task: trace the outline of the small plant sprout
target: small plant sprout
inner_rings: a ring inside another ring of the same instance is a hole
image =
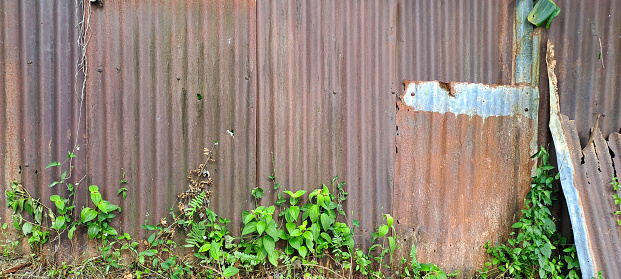
[[[611,196],[615,199],[614,200],[615,205],[619,205],[621,202],[621,197],[619,197],[619,193],[618,192],[620,188],[619,185],[618,177],[614,176],[613,176],[612,180],[610,183],[612,186],[615,193]],[[621,215],[621,210],[617,210],[612,214],[617,215]],[[621,220],[617,220],[618,225],[620,225],[621,227]]]

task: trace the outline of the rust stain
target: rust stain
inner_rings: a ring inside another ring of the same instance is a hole
[[[413,243],[417,245],[421,262],[433,262],[451,272],[458,269],[466,279],[473,275],[478,267],[482,266],[488,257],[483,246],[487,241],[501,242],[507,239],[513,218],[517,214],[529,189],[531,169],[533,165],[529,152],[533,133],[534,120],[523,117],[483,117],[418,111],[401,106],[397,118],[399,130],[395,168],[395,191],[393,212],[397,223],[399,242],[402,247],[409,247]]]

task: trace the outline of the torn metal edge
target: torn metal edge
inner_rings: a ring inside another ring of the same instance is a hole
[[[556,64],[554,57],[554,45],[548,40],[546,57],[550,90],[550,121],[549,126],[554,142],[557,158],[558,168],[560,175],[560,181],[567,204],[573,231],[576,248],[582,274],[582,278],[591,278],[595,276],[592,256],[588,246],[588,242],[584,212],[580,206],[578,193],[574,183],[574,175],[575,171],[566,138],[562,127],[558,92],[557,91],[557,80],[554,71]]]

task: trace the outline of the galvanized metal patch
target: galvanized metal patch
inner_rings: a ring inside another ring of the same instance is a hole
[[[475,84],[460,82],[442,83],[438,81],[427,81],[425,82],[406,82],[406,93],[403,97],[403,102],[407,105],[419,111],[437,112],[444,113],[450,112],[457,115],[461,114],[465,114],[471,117],[477,115],[486,118],[492,116],[509,116],[520,115],[532,119],[537,119],[539,99],[538,89],[530,86],[502,86],[482,84]]]

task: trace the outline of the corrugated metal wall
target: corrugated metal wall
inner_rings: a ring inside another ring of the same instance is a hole
[[[403,87],[396,75],[396,58],[398,3],[394,1],[372,2],[342,1],[271,1],[258,4],[258,61],[259,66],[257,168],[258,185],[266,189],[274,189],[267,177],[273,172],[271,156],[273,151],[277,176],[285,188],[314,190],[338,174],[347,184],[346,189],[349,193],[347,208],[353,219],[360,221],[362,231],[366,237],[384,214],[391,212],[395,130],[395,98]],[[270,190],[268,195],[275,196]]]
[[[77,25],[83,17],[73,1],[23,1],[0,1],[2,94],[0,106],[6,112],[0,116],[0,162],[2,183],[21,178],[25,186],[38,196],[50,196],[51,172],[43,170],[50,161],[63,159],[76,141],[82,146],[78,153],[76,175],[87,175],[87,183],[100,185],[105,196],[114,201],[123,169],[129,182],[129,198],[120,204],[126,209],[121,220],[124,230],[135,234],[148,211],[152,220],[166,215],[178,191],[185,190],[185,173],[203,159],[202,149],[219,140],[213,206],[223,216],[239,221],[239,211],[250,206],[250,190],[257,185],[267,190],[266,204],[274,196],[268,176],[272,174],[272,151],[275,159],[276,175],[285,188],[312,189],[338,175],[346,182],[350,197],[347,210],[354,213],[353,218],[361,221],[365,234],[381,219],[381,213],[392,211],[395,150],[395,104],[403,89],[402,79],[478,82],[493,84],[510,84],[515,1],[258,1],[157,1],[147,4],[140,1],[106,0],[103,7],[93,6],[89,29],[87,102],[80,118],[80,99],[74,87],[79,54]],[[605,134],[621,129],[621,80],[620,76],[621,10],[615,1],[557,1],[563,11],[544,34],[556,42],[560,71],[561,110],[579,123],[583,142],[597,113],[607,113],[600,126]],[[605,69],[598,59],[601,39]],[[548,87],[542,75],[542,93]],[[233,138],[225,130],[235,130]]]
[[[0,115],[0,166],[0,179],[3,185],[10,187],[10,180],[21,180],[35,197],[48,197],[63,190],[57,187],[50,190],[48,186],[53,179],[58,179],[59,174],[44,169],[50,162],[67,158],[67,153],[76,142],[83,145],[85,129],[84,110],[82,110],[82,122],[77,121],[80,117],[82,78],[80,73],[76,74],[77,65],[81,52],[78,45],[79,23],[82,18],[82,7],[74,1],[0,1],[0,26],[2,43],[0,47],[0,108],[4,111]],[[74,173],[84,173],[84,149],[77,151],[79,157],[72,161],[76,167]],[[9,211],[5,210],[5,194],[0,195],[1,210],[6,220],[10,220]],[[50,203],[49,199],[43,198],[43,202]]]
[[[512,79],[513,23],[515,19],[515,1],[502,0],[470,1],[457,1],[445,0],[441,1],[404,1],[399,3],[399,45],[399,73],[398,78],[418,81],[439,80],[445,82],[464,82],[509,85]]]
[[[146,4],[142,1],[106,0],[103,7],[93,6],[91,19],[92,35],[87,48],[88,68],[87,90],[88,184],[101,185],[103,196],[115,198],[124,169],[128,182],[128,198],[120,204],[125,210],[121,215],[123,228],[133,234],[144,233],[136,224],[142,224],[149,213],[151,222],[167,216],[171,206],[175,205],[176,194],[187,190],[186,174],[205,160],[203,147],[212,148],[214,140],[219,142],[216,155],[217,162],[209,168],[214,171],[215,187],[212,194],[212,209],[239,224],[241,218],[239,213],[250,206],[248,199],[255,182],[256,147],[255,117],[256,73],[256,2],[249,1],[163,1]],[[233,130],[234,138],[226,131]]]
[[[581,1],[560,0],[555,1],[562,10],[547,30],[543,32],[545,42],[546,37],[555,44],[558,67],[558,84],[561,113],[576,121],[581,144],[585,145],[598,114],[606,115],[600,119],[599,126],[605,136],[621,130],[621,3],[617,1],[598,0],[594,1]],[[546,71],[541,70],[541,94],[548,91]],[[542,56],[542,66],[545,70],[545,61]],[[545,44],[542,44],[542,50],[545,54]]]

